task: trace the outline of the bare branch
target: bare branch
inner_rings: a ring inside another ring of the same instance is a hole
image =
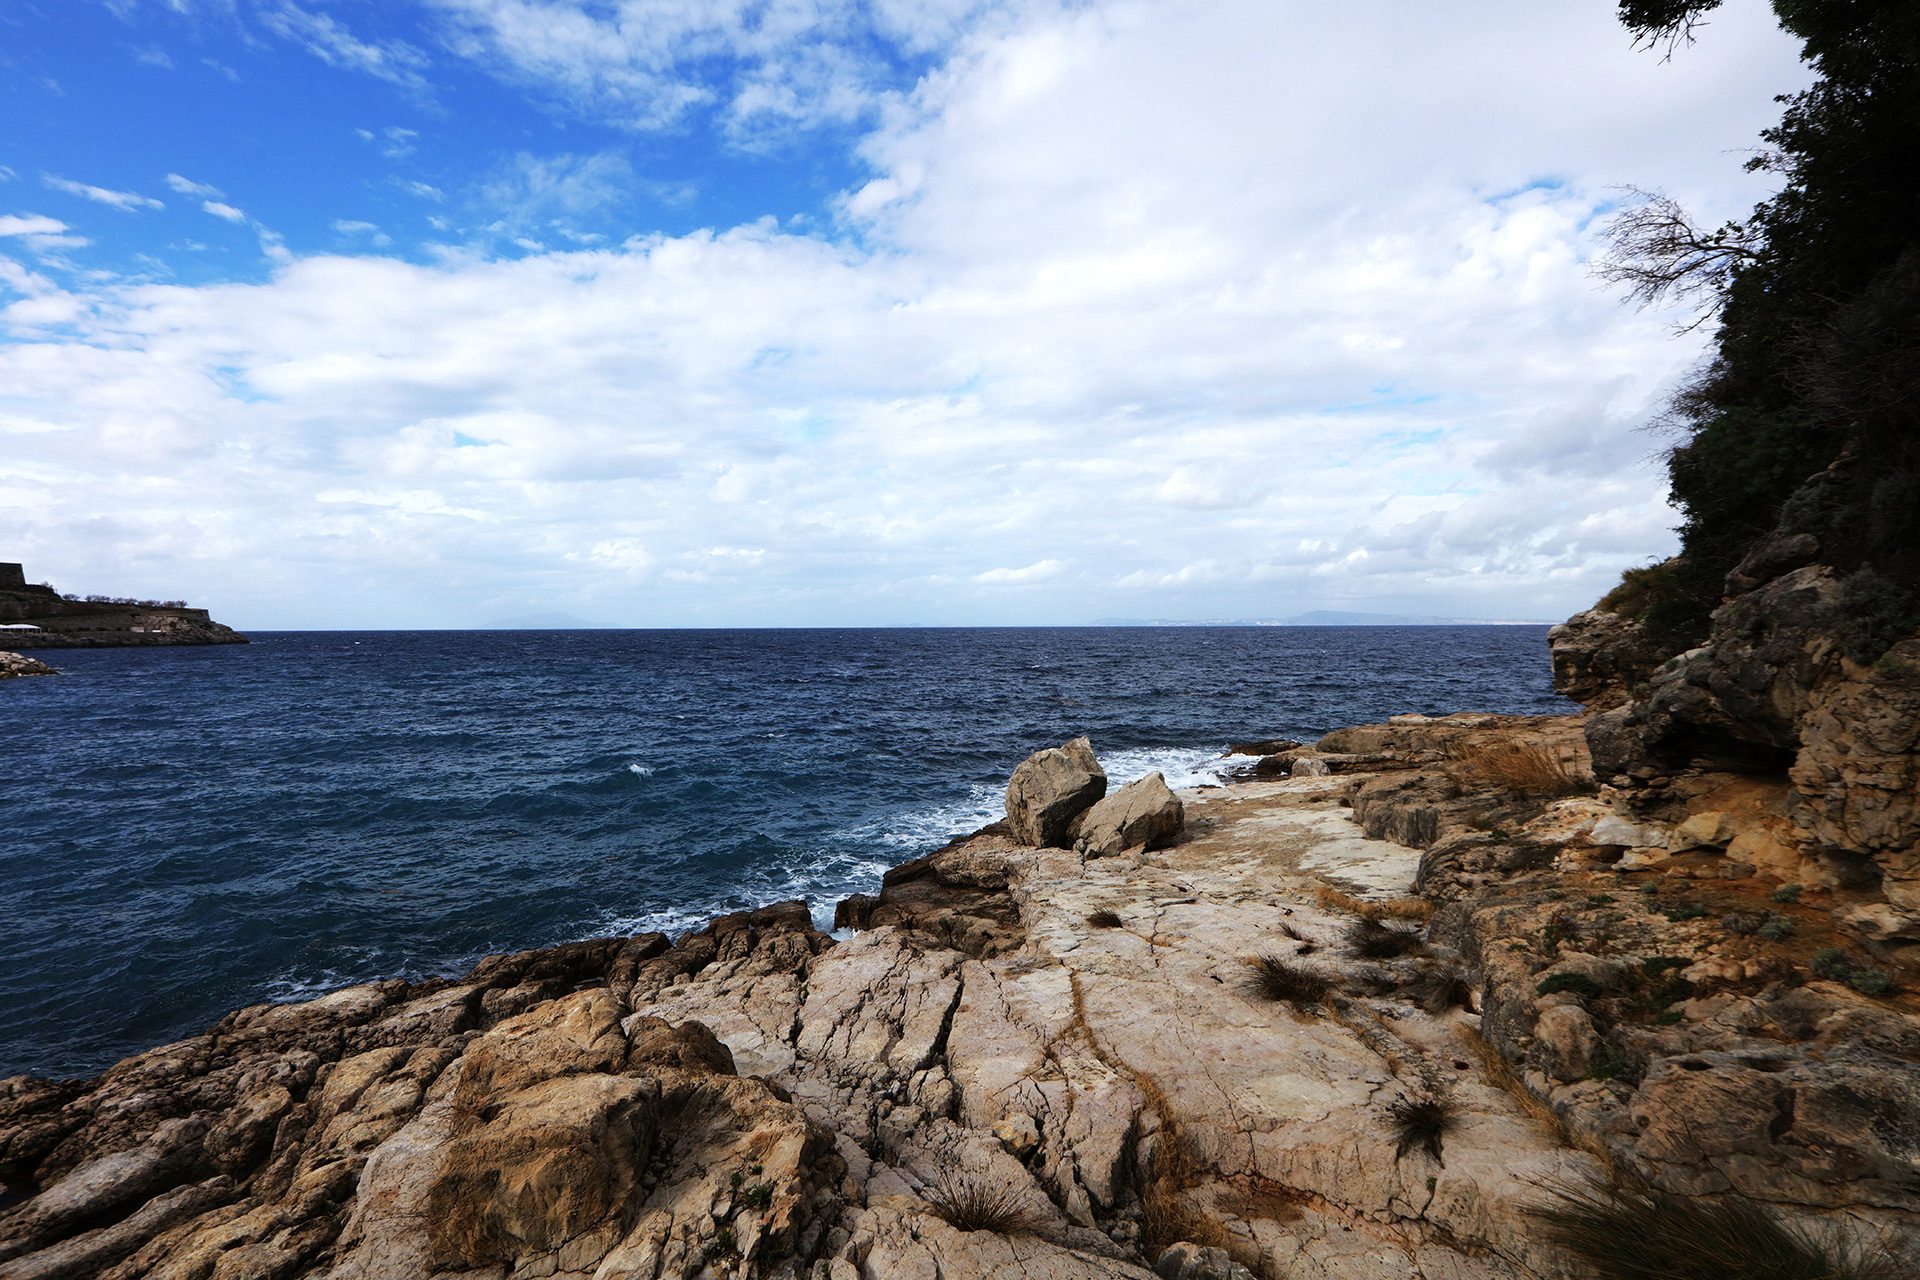
[[[1683,328],[1694,329],[1716,310],[1737,266],[1759,259],[1754,238],[1744,225],[1730,222],[1711,232],[1696,227],[1679,203],[1662,194],[1629,187],[1632,202],[1615,215],[1604,231],[1608,251],[1592,265],[1595,276],[1612,284],[1623,286],[1627,297],[1644,307],[1672,299],[1694,299],[1702,314]]]

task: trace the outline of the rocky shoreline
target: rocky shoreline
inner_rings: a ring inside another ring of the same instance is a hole
[[[1111,794],[1085,741],[1037,754],[1009,787],[1009,819],[888,873],[880,893],[840,904],[837,937],[816,930],[802,902],[728,916],[676,941],[656,934],[579,943],[489,960],[461,979],[363,984],[301,1004],[252,1006],[197,1037],[130,1058],[90,1081],[0,1081],[0,1280],[159,1277],[805,1277],[809,1280],[992,1276],[1496,1280],[1583,1275],[1536,1216],[1563,1186],[1647,1185],[1691,1197],[1732,1191],[1783,1220],[1897,1234],[1920,1220],[1920,1010],[1903,953],[1852,928],[1875,894],[1747,856],[1781,820],[1762,796],[1692,781],[1691,813],[1637,814],[1589,773],[1588,719],[1464,715],[1342,729],[1310,747],[1274,742],[1240,782],[1173,795],[1153,778]]]

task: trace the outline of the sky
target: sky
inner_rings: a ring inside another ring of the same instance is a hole
[[[1232,0],[0,0],[0,555],[68,591],[191,599],[242,629],[470,627],[541,617],[626,626],[1077,624],[1109,619],[1270,618],[1323,609],[1501,619],[1563,618],[1675,544],[1652,420],[1711,340],[1682,313],[1636,311],[1590,274],[1606,220],[1629,186],[1667,191],[1709,224],[1743,216],[1769,187],[1741,166],[1806,72],[1760,0],[1729,0],[1689,48],[1636,51],[1608,1]]]

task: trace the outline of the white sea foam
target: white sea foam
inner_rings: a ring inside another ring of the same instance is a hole
[[[655,774],[654,766],[633,762],[626,766],[628,772],[639,778],[650,778]]]
[[[1223,757],[1224,748],[1145,747],[1110,752],[1100,756],[1112,789],[1156,771],[1162,772],[1170,788],[1178,789],[1219,785],[1234,761]]]

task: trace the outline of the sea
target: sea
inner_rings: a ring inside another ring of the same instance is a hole
[[[49,651],[62,675],[0,682],[0,1076],[92,1074],[128,1054],[197,1033],[243,1004],[304,999],[361,980],[458,974],[484,956],[597,936],[694,929],[719,912],[804,897],[824,927],[842,896],[875,890],[885,870],[999,817],[1007,775],[1030,752],[1086,733],[1116,784],[1158,769],[1177,787],[1217,784],[1236,740],[1314,736],[1402,712],[1556,712],[1573,708],[1552,692],[1544,626],[261,632],[247,646]]]

